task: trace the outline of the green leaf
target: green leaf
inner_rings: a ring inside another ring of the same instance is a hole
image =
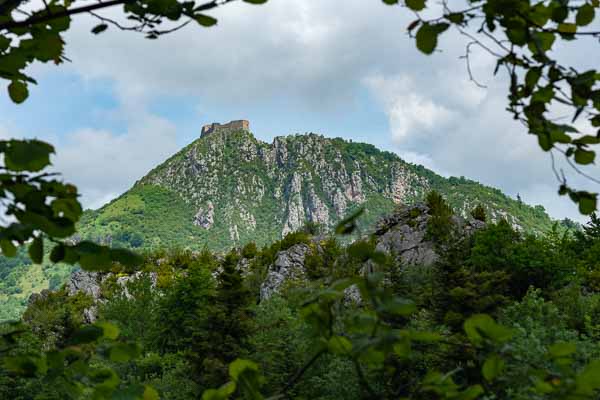
[[[513,331],[506,327],[496,323],[488,314],[476,314],[465,321],[464,326],[465,333],[471,342],[476,345],[481,345],[485,339],[489,340],[495,343],[502,343],[508,341],[513,335]]]
[[[576,33],[577,29],[577,25],[576,25],[572,23],[562,23],[558,25],[558,31],[561,33],[572,34]]]
[[[133,267],[138,266],[144,262],[144,258],[137,254],[133,252],[126,249],[110,249],[110,256],[111,260],[119,263],[125,266]]]
[[[70,344],[77,345],[91,343],[95,342],[104,336],[104,331],[102,327],[95,325],[86,325],[79,329],[73,336],[70,341]]]
[[[576,379],[576,394],[582,397],[585,396],[594,396],[596,391],[600,388],[600,360],[596,360],[589,363],[579,375]]]
[[[40,237],[36,237],[29,246],[28,251],[30,257],[34,264],[41,264],[43,260],[43,239]]]
[[[539,53],[539,51],[544,52],[551,50],[556,38],[555,34],[548,32],[536,32],[532,34],[533,42],[530,42],[529,49],[534,53]]]
[[[549,347],[548,351],[549,355],[553,358],[567,357],[575,353],[576,349],[576,344],[569,342],[561,342],[553,344]]]
[[[423,23],[417,32],[416,37],[416,45],[419,50],[426,54],[432,54],[437,46],[438,40],[438,35],[445,31],[449,26],[449,24],[445,23],[432,24],[428,23]]]
[[[575,144],[579,144],[588,145],[599,144],[600,142],[600,138],[596,136],[586,135],[572,141]]]
[[[575,150],[574,157],[576,163],[584,165],[590,164],[594,162],[595,158],[596,155],[594,151],[585,150],[581,148],[579,148]]]
[[[45,374],[47,370],[46,360],[42,357],[31,355],[32,356],[6,356],[2,359],[4,368],[8,371],[24,377],[33,377]]]
[[[111,361],[120,363],[128,361],[137,357],[141,354],[141,347],[135,343],[133,344],[119,343],[112,346],[109,351],[109,357]]]
[[[50,144],[37,140],[11,140],[8,145],[5,151],[5,163],[7,168],[13,171],[27,171],[36,172],[41,170],[50,164],[50,154],[54,154],[54,148]]]
[[[54,200],[51,204],[52,209],[56,217],[64,217],[74,222],[78,221],[83,211],[80,202],[75,198],[63,198]]]
[[[108,269],[111,265],[111,253],[109,248],[97,244],[89,241],[83,241],[78,244],[75,249],[79,255],[79,263],[82,269],[89,271],[103,271]]]
[[[541,68],[532,68],[528,70],[528,71],[525,78],[525,83],[527,87],[527,88],[532,89],[536,86],[541,76]]]
[[[389,5],[393,5],[398,4],[398,0],[382,0],[385,4]]]
[[[10,46],[11,41],[12,40],[6,37],[7,36],[0,35],[0,51],[4,51],[5,50]]]
[[[406,6],[412,10],[415,11],[420,11],[424,9],[426,5],[426,0],[405,0]]]
[[[251,361],[243,359],[237,359],[229,365],[229,374],[231,378],[236,382],[240,376],[244,371],[249,370],[254,371],[258,371],[258,365]]]
[[[2,254],[6,257],[12,257],[16,256],[17,250],[17,249],[11,240],[6,239],[2,239],[1,241],[0,239],[0,249],[2,250]]]
[[[568,7],[566,5],[562,5],[560,6],[554,7],[552,11],[552,20],[555,22],[560,23],[562,22],[568,17],[569,11]]]
[[[502,371],[505,365],[505,361],[497,355],[495,353],[486,359],[482,368],[482,373],[485,379],[490,382],[494,380]]]
[[[342,355],[349,354],[352,350],[352,343],[346,337],[340,336],[332,336],[328,342],[328,347],[331,352],[335,354]]]
[[[535,382],[534,386],[534,390],[539,393],[544,394],[548,394],[554,391],[553,387],[550,383],[537,379]]]
[[[413,301],[400,298],[396,297],[391,297],[393,298],[388,299],[379,307],[379,311],[385,312],[391,314],[401,316],[408,316],[412,314],[416,311],[416,305]]]
[[[464,14],[462,13],[457,13],[451,13],[445,16],[447,20],[448,20],[453,23],[458,24],[462,24],[464,21]]]
[[[216,25],[218,21],[214,18],[210,16],[203,14],[195,14],[194,16],[194,20],[200,25],[206,27],[208,27]]]
[[[593,6],[587,3],[579,8],[576,15],[576,24],[579,26],[585,26],[590,24],[594,20],[595,14],[595,10]]]
[[[91,31],[94,34],[98,34],[108,29],[108,24],[104,23],[103,23],[95,26]]]
[[[118,337],[120,333],[119,328],[115,325],[110,323],[104,322],[99,322],[95,324],[95,325],[102,329],[103,335],[103,337],[107,339],[116,340]]]
[[[457,400],[474,400],[476,399],[484,393],[484,388],[480,385],[473,385],[458,394],[459,395],[454,398]]]
[[[344,235],[351,234],[356,228],[356,222],[360,216],[364,213],[364,208],[360,208],[344,219],[336,225],[335,233],[340,235]]]
[[[253,4],[263,4],[267,2],[269,0],[242,0],[245,2]]]
[[[219,389],[209,389],[205,391],[202,396],[202,400],[226,400],[235,392],[236,388],[236,382],[231,381],[221,386]]]
[[[145,385],[143,394],[142,395],[142,400],[158,400],[161,398],[160,397],[157,391],[153,388],[151,386]]]
[[[36,47],[36,56],[41,62],[54,61],[59,62],[63,49],[64,43],[58,34],[54,35],[48,35],[41,38],[37,40]]]
[[[579,210],[581,214],[587,215],[591,214],[596,211],[597,207],[597,196],[595,193],[583,192],[578,192],[578,200]]]
[[[8,91],[10,99],[15,103],[19,104],[24,102],[27,98],[29,93],[27,86],[24,82],[18,81],[13,80],[8,87]]]
[[[410,334],[410,338],[415,341],[420,342],[429,343],[436,342],[442,340],[442,336],[439,334],[433,332],[429,332],[423,331],[424,332],[411,331]]]
[[[405,338],[394,344],[393,348],[394,352],[398,357],[403,358],[408,358],[411,352],[411,348],[412,348],[410,340],[409,340]]]
[[[262,378],[259,373],[258,365],[251,361],[241,359],[237,359],[229,365],[229,372],[232,379],[235,383],[242,395],[241,397],[248,398],[254,400],[262,400],[263,397],[260,393],[259,389],[262,382]]]
[[[65,257],[65,248],[64,244],[60,243],[59,242],[52,250],[49,257],[51,262],[55,263],[62,262]]]

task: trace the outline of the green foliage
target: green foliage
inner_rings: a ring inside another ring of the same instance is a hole
[[[487,217],[485,209],[481,204],[478,204],[471,212],[471,216],[475,219],[480,221],[485,222],[487,221]]]
[[[442,243],[448,241],[452,232],[452,222],[451,218],[453,214],[452,209],[440,194],[434,190],[427,194],[426,203],[430,217],[427,227],[427,236],[431,239]]]
[[[600,295],[588,291],[587,270],[597,241],[592,235],[565,232],[558,227],[538,237],[519,234],[503,221],[439,248],[441,262],[432,266],[404,265],[376,251],[376,240],[366,238],[345,246],[333,238],[311,238],[305,233],[293,234],[260,250],[251,245],[218,257],[207,250],[198,253],[189,251],[157,252],[146,255],[141,274],[121,268],[103,280],[99,319],[112,322],[125,340],[91,357],[93,367],[113,371],[120,380],[119,388],[152,386],[161,397],[180,400],[201,398],[263,398],[399,398],[529,398],[534,394],[542,399],[548,383],[557,399],[575,392],[596,393],[587,376],[593,376],[599,352],[595,341],[599,336]],[[25,349],[82,345],[106,335],[103,325],[81,326],[83,311],[91,304],[85,296],[68,297],[64,291],[34,300],[25,315],[30,331]],[[298,244],[309,247],[305,262],[307,282],[293,282],[295,288],[256,303],[264,274],[279,252]],[[29,386],[30,378],[18,378],[18,382],[5,383],[0,373],[0,393],[33,393],[56,398],[63,386]],[[443,202],[430,202],[432,210],[449,210]],[[126,285],[117,281],[122,276],[129,276]],[[361,224],[353,219],[342,224]]]

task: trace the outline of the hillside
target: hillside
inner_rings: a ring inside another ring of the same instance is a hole
[[[540,231],[549,227],[552,222],[541,207],[530,207],[503,195],[500,191],[463,178],[445,179],[422,167],[405,162],[393,153],[381,151],[371,145],[327,138],[314,134],[278,137],[270,144],[260,141],[246,130],[230,128],[225,125],[196,140],[142,178],[129,191],[100,209],[87,213],[81,224],[81,236],[135,248],[184,247],[199,249],[206,246],[212,250],[222,250],[252,241],[264,245],[300,228],[307,222],[318,224],[327,230],[354,209],[365,207],[364,226],[368,226],[399,204],[412,204],[433,188],[443,194],[458,213],[465,215],[477,204],[483,204],[494,221],[504,216],[514,226],[527,231]]]
[[[161,248],[183,248],[221,251],[253,241],[262,246],[282,238],[286,233],[297,230],[308,222],[319,224],[325,232],[354,210],[363,207],[362,232],[368,234],[375,221],[398,206],[414,204],[433,188],[441,193],[459,214],[465,215],[478,204],[484,205],[491,221],[505,218],[516,228],[531,232],[541,232],[549,228],[552,222],[541,206],[532,207],[510,198],[498,190],[464,178],[444,178],[421,166],[407,163],[393,153],[379,150],[372,145],[328,138],[314,134],[278,137],[270,144],[258,140],[248,131],[247,125],[207,126],[202,136],[141,178],[130,190],[98,210],[87,211],[81,221],[78,237],[140,250],[153,250]],[[30,294],[48,287],[56,288],[64,282],[71,269],[57,265],[31,265],[23,255],[18,261],[6,260],[0,265],[0,319],[17,317],[26,304]]]

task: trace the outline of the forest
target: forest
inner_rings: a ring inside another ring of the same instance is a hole
[[[459,231],[451,209],[438,193],[430,192],[424,208],[409,207],[409,218],[418,218],[420,210],[426,210],[427,239],[433,242],[440,257],[432,266],[406,265],[376,249],[375,235],[341,246],[339,238],[352,230],[359,213],[342,222],[335,235],[323,235],[311,224],[260,250],[252,243],[223,255],[210,252],[163,251],[145,254],[142,268],[135,270],[115,262],[101,280],[102,300],[81,293],[69,293],[67,287],[32,298],[21,323],[3,325],[8,370],[0,378],[0,398],[15,399],[62,399],[82,395],[95,398],[109,392],[117,398],[212,399],[236,398],[361,399],[371,398],[458,399],[553,399],[596,398],[600,382],[600,327],[597,322],[600,311],[600,219],[594,214],[585,226],[568,229],[558,224],[541,236],[515,231],[505,220],[488,224],[483,206],[474,208],[471,218],[482,223],[478,230],[466,236]],[[304,276],[289,280],[268,296],[261,295],[261,285],[276,257],[297,246],[307,246]],[[95,323],[86,326],[86,310],[95,305]]]

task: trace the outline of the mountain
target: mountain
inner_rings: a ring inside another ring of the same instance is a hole
[[[100,209],[86,214],[81,224],[81,236],[122,246],[148,248],[171,247],[209,248],[213,250],[222,250],[252,241],[264,245],[281,238],[285,234],[299,229],[307,222],[315,223],[327,230],[360,206],[365,209],[362,225],[367,229],[379,218],[401,204],[413,204],[433,188],[443,194],[458,213],[465,215],[479,203],[484,206],[492,220],[506,218],[515,226],[526,231],[540,231],[550,227],[551,221],[541,206],[532,207],[503,195],[500,191],[463,178],[444,178],[423,167],[405,162],[393,153],[379,150],[372,145],[328,138],[314,134],[277,137],[269,144],[256,139],[250,132],[248,121],[235,121],[224,125],[214,124],[203,127],[202,136],[144,176],[129,191]]]
[[[498,190],[464,178],[444,178],[421,166],[407,163],[393,153],[379,150],[372,145],[328,138],[315,134],[295,135],[275,138],[271,144],[260,141],[250,133],[248,121],[235,121],[226,125],[212,124],[204,127],[200,137],[144,176],[129,190],[100,209],[86,211],[79,225],[78,239],[91,239],[99,242],[142,250],[173,248],[209,249],[220,251],[252,241],[261,246],[282,238],[287,233],[301,228],[308,222],[319,224],[325,231],[335,226],[342,218],[361,207],[365,210],[360,222],[362,234],[372,232],[375,222],[401,205],[412,205],[423,197],[434,188],[445,197],[458,214],[465,216],[478,204],[483,204],[491,221],[505,218],[514,226],[529,232],[543,232],[553,223],[541,206],[532,207],[510,198]],[[18,317],[26,305],[30,295],[48,287],[56,289],[67,280],[73,267],[52,264],[32,265],[23,250],[16,259],[0,258],[0,320]]]

